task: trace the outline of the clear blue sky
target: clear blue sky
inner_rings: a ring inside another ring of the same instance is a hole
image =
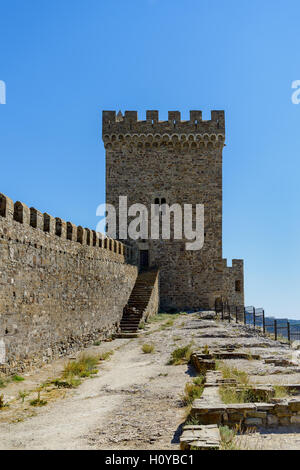
[[[168,110],[181,110],[183,119],[187,119],[189,109],[202,109],[206,119],[211,109],[225,109],[227,121],[227,146],[224,152],[224,258],[245,258],[246,303],[264,307],[270,315],[300,317],[300,219],[299,215],[300,191],[300,107],[291,103],[291,82],[300,78],[299,26],[300,2],[292,0],[214,0],[20,0],[0,1],[0,79],[7,83],[7,105],[0,105],[0,149],[1,159],[0,192],[56,216],[93,228],[97,222],[95,214],[96,206],[104,201],[104,150],[101,140],[101,109],[139,110],[140,118],[144,118],[146,109],[160,109],[161,119],[166,119]]]

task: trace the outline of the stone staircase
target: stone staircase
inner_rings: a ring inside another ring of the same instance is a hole
[[[158,269],[151,269],[153,270],[143,271],[139,274],[127,304],[124,308],[123,312],[123,316],[120,323],[121,336],[132,337],[136,337],[140,321],[141,321],[148,306],[158,274]]]

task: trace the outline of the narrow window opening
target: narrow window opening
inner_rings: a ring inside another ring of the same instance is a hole
[[[236,280],[235,283],[235,291],[237,292],[241,292],[241,282],[240,280]]]

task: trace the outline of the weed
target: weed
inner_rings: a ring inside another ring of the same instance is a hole
[[[142,349],[143,353],[148,354],[153,353],[155,348],[153,344],[144,344],[142,347]]]
[[[22,402],[23,404],[25,399],[29,394],[29,391],[28,393],[25,389],[24,391],[19,391],[18,394],[20,400],[21,398]]]
[[[4,396],[2,393],[0,396],[0,409],[2,409],[9,406],[8,403],[7,404],[4,400]]]
[[[270,397],[263,395],[258,394],[251,386],[246,386],[242,388],[238,389],[235,387],[225,385],[219,388],[219,393],[223,402],[226,404],[241,403],[250,403],[263,402],[267,401]]]
[[[139,325],[139,329],[145,329],[145,322],[143,321],[141,321]]]
[[[99,340],[97,341],[96,341],[92,344],[95,346],[100,346],[101,345],[101,341]]]
[[[69,376],[67,380],[54,379],[51,383],[58,388],[73,388],[75,387],[74,380],[77,380],[73,378],[73,381],[71,376]],[[81,382],[79,379],[78,383],[79,381],[78,386]]]
[[[208,355],[210,354],[209,348],[207,344],[206,344],[203,349],[203,354]]]
[[[251,351],[248,350],[247,353],[247,358],[250,362],[251,360],[252,362],[253,358]]]
[[[274,393],[274,398],[284,398],[288,396],[289,394],[289,392],[287,388],[283,386],[278,385],[274,385],[273,387],[275,394]]]
[[[25,380],[24,378],[18,375],[14,375],[12,378],[12,381],[17,382],[21,382]]]
[[[186,425],[195,426],[199,425],[199,423],[198,419],[192,416],[188,416],[188,417],[184,424]]]
[[[169,319],[165,324],[164,322],[164,326],[167,327],[172,327],[174,323],[174,319]]]
[[[99,371],[94,367],[98,364],[99,360],[104,360],[99,357],[82,354],[77,361],[68,362],[64,369],[63,374],[63,378],[70,380],[71,377],[88,377],[93,374],[97,373]]]
[[[47,405],[47,401],[43,400],[36,399],[31,401],[30,400],[30,405],[33,406],[39,406],[41,407]]]
[[[68,385],[69,383],[70,388],[75,388],[79,386],[82,382],[79,378],[77,378],[72,375],[69,375],[65,377],[65,380]],[[66,388],[65,386],[64,388]]]
[[[185,386],[184,395],[182,396],[182,400],[185,406],[186,405],[191,405],[195,399],[200,398],[202,395],[204,387],[203,385],[199,385],[195,383],[193,383],[187,382]]]
[[[201,375],[199,375],[199,376],[193,379],[193,383],[196,385],[200,385],[199,386],[204,384],[205,380],[205,377]]]
[[[228,365],[221,362],[216,362],[216,368],[221,372],[224,379],[236,379],[239,384],[244,385],[244,386],[249,384],[249,377],[247,373],[238,369],[237,368],[228,366]]]
[[[175,349],[171,354],[171,357],[168,363],[168,365],[177,365],[184,364],[189,362],[192,351],[191,350],[191,344],[188,345],[183,347]]]
[[[152,317],[148,320],[150,322],[148,323],[153,323],[160,322],[166,320],[172,320],[174,323],[174,320],[181,314],[173,314],[159,313],[159,314]]]
[[[249,383],[249,377],[247,373],[238,369],[234,367],[231,367],[226,364],[222,362],[217,363],[217,369],[220,370],[224,379],[235,379],[239,388],[233,387],[234,386],[225,385],[219,388],[219,392],[222,400],[225,404],[236,403],[250,403],[264,401],[263,397],[260,397],[251,386]]]
[[[104,352],[99,355],[99,361],[103,361],[111,359],[110,358],[114,353],[115,352],[111,350],[109,351]]]
[[[227,426],[220,426],[219,428],[221,439],[221,450],[237,450],[237,448],[235,442],[236,434],[238,433],[232,429],[231,429]]]
[[[222,386],[220,387],[219,388],[219,393],[222,400],[225,404],[241,403],[245,403],[244,397],[242,393],[237,393],[236,387]]]
[[[41,399],[40,396],[40,390],[38,390],[38,393],[37,398],[31,401],[30,400],[30,405],[33,406],[39,406],[41,407],[46,405],[47,403],[47,401]]]

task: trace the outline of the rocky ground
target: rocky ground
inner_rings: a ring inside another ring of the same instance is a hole
[[[9,384],[0,391],[10,406],[0,410],[0,449],[175,449],[179,449],[179,438],[187,410],[182,405],[181,398],[185,385],[196,372],[188,365],[166,365],[174,349],[191,343],[194,350],[206,346],[211,348],[229,345],[239,346],[241,351],[249,352],[249,360],[231,360],[230,364],[248,372],[252,382],[269,384],[300,383],[300,364],[297,350],[293,351],[285,344],[265,338],[243,326],[212,320],[200,314],[183,314],[176,317],[173,325],[164,317],[159,321],[152,323],[142,330],[139,339],[118,339],[90,348],[85,352],[95,354],[113,349],[114,354],[109,361],[102,362],[95,378],[87,378],[77,389],[42,389],[41,398],[47,399],[47,405],[38,408],[30,406],[30,401],[36,394],[36,388],[45,381],[60,376],[67,359],[61,359],[25,376],[23,382]],[[300,449],[300,428],[281,429],[239,436],[238,447],[244,449]],[[288,360],[291,364],[283,366],[263,362],[269,358]],[[144,354],[141,349],[144,343],[153,344],[155,349],[152,354]],[[23,402],[18,393],[25,390],[30,393]],[[251,360],[251,354],[261,354],[262,360]]]

